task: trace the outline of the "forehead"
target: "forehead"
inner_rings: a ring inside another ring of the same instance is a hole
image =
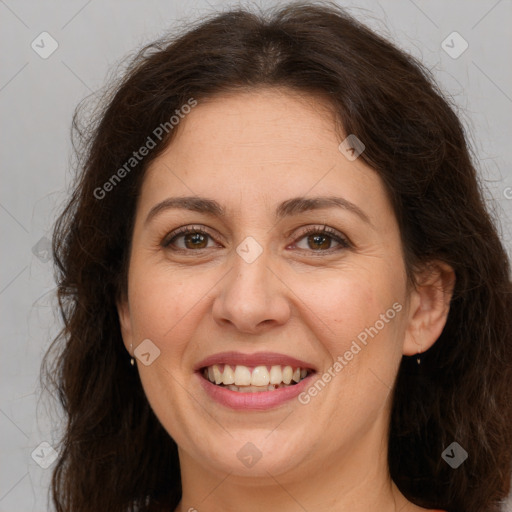
[[[386,200],[384,188],[378,175],[360,159],[350,161],[339,151],[339,145],[345,136],[336,126],[336,117],[330,104],[324,99],[285,89],[262,89],[252,91],[219,95],[201,102],[181,119],[174,138],[168,147],[150,166],[144,181],[141,199],[161,200],[170,195],[189,195],[215,196],[219,202],[228,206],[236,203],[238,208],[257,203],[275,204],[290,197],[341,194],[349,201],[362,204],[372,202],[379,208]]]
[[[334,133],[334,112],[329,103],[322,99],[287,89],[271,88],[251,91],[218,95],[202,101],[187,115],[178,128],[177,136],[171,145],[180,145],[182,150],[192,154],[197,152],[198,146],[202,149],[201,153],[221,154],[226,158],[232,155],[246,154],[255,157],[260,161],[268,156],[274,161],[280,156],[292,162],[301,156],[315,157],[319,151],[338,148],[336,142],[341,136]]]

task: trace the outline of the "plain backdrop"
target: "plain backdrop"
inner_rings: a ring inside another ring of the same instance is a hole
[[[41,357],[59,327],[59,318],[55,311],[53,268],[48,243],[56,214],[64,201],[71,178],[70,164],[71,147],[69,134],[72,114],[79,101],[103,86],[108,74],[123,57],[189,19],[194,19],[239,4],[227,1],[127,0],[81,0],[55,1],[0,0],[0,56],[1,163],[0,218],[2,256],[0,270],[1,343],[0,372],[0,512],[53,511],[46,502],[52,464],[44,470],[37,462],[37,453],[47,453],[59,438],[62,416],[47,398],[40,398],[38,379]],[[420,59],[432,70],[443,90],[453,100],[468,131],[491,209],[495,212],[509,255],[512,245],[512,145],[510,141],[512,118],[512,72],[510,64],[512,0],[387,0],[339,1],[351,13]],[[263,7],[279,3],[261,0],[255,3]]]

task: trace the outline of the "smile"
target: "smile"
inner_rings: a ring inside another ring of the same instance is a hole
[[[318,368],[307,362],[287,354],[272,352],[261,352],[250,354],[243,353],[236,351],[229,351],[210,355],[198,362],[193,368],[199,384],[210,401],[225,407],[241,411],[266,411],[290,402],[306,389],[318,372]]]
[[[307,368],[293,367],[289,365],[276,365],[268,366],[262,365],[253,367],[241,365],[215,364],[202,369],[202,374],[205,379],[218,386],[226,388],[232,391],[244,393],[250,393],[270,391],[274,391],[281,388],[295,385],[308,376],[310,372]]]

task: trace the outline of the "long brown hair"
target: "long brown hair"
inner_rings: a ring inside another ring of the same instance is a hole
[[[52,478],[52,496],[57,512],[174,510],[181,497],[180,470],[176,444],[156,418],[144,394],[137,371],[131,367],[120,333],[115,301],[126,293],[129,248],[137,198],[147,165],[168,145],[175,131],[168,129],[146,156],[112,185],[106,194],[98,192],[163,123],[192,98],[199,101],[223,91],[279,86],[329,98],[346,134],[355,134],[367,146],[361,158],[376,171],[386,185],[399,223],[408,274],[413,284],[414,271],[436,258],[455,268],[456,284],[447,323],[437,342],[423,355],[420,367],[404,356],[395,382],[389,441],[389,466],[392,479],[410,501],[427,508],[441,508],[453,512],[494,512],[509,490],[512,456],[512,308],[509,263],[484,200],[461,123],[423,65],[346,14],[342,9],[331,3],[295,3],[260,14],[240,9],[213,15],[174,37],[169,36],[147,46],[131,61],[126,73],[103,97],[102,108],[80,125],[79,109],[74,119],[79,169],[70,199],[55,226],[53,245],[58,284],[58,296],[64,327],[44,357],[41,375],[58,396],[67,420]],[[453,470],[440,455],[454,441],[468,452],[467,461]]]

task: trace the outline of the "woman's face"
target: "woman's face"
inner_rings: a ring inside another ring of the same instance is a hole
[[[380,453],[385,448],[392,387],[407,342],[411,307],[397,222],[380,177],[360,159],[338,149],[342,139],[335,133],[333,116],[321,100],[280,89],[263,89],[251,92],[219,96],[197,105],[181,120],[175,140],[148,168],[137,207],[129,266],[127,302],[119,306],[125,348],[136,350],[138,369],[147,398],[160,421],[179,446],[181,461],[213,472],[223,471],[238,475],[306,475],[317,468],[324,470],[350,456]],[[225,386],[209,382],[209,376],[227,380]],[[183,197],[193,197],[182,204],[170,202]],[[275,382],[290,382],[273,390]],[[187,226],[192,233],[176,233]]]

